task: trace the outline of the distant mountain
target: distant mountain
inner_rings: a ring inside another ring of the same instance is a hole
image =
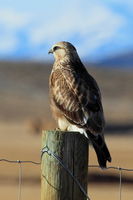
[[[124,67],[133,68],[133,50],[132,52],[124,53],[108,58],[99,62],[98,61],[98,65],[102,66],[117,67]]]

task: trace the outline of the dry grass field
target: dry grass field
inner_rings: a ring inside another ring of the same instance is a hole
[[[31,160],[38,161],[40,160],[41,138],[41,129],[52,129],[56,126],[51,116],[48,101],[48,79],[51,68],[49,64],[33,63],[0,63],[0,158],[4,158],[12,160]],[[113,160],[109,166],[118,166],[128,168],[133,168],[133,117],[132,113],[133,109],[132,103],[133,99],[133,71],[124,71],[116,69],[100,68],[90,67],[88,70],[97,80],[102,91],[103,101],[107,125],[105,132],[106,138]],[[89,194],[93,200],[119,200],[119,172],[114,170],[103,171],[98,169],[89,168],[88,183],[88,188]],[[13,164],[0,162],[0,199],[17,199],[18,195],[18,182],[19,164]],[[22,182],[22,199],[27,200],[31,199],[34,200],[40,199],[40,166],[31,164],[22,164],[22,173],[23,177]],[[133,172],[122,172],[122,200],[133,200]],[[90,148],[89,164],[97,164],[96,158],[92,148]]]

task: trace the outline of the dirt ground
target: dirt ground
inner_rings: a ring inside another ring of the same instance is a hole
[[[40,161],[41,135],[36,135],[31,133],[28,126],[24,123],[18,123],[16,124],[12,123],[8,123],[8,127],[6,124],[2,123],[0,126],[0,138],[3,138],[0,141],[0,150],[1,158],[4,158],[12,160],[27,160]],[[119,171],[113,170],[107,170],[102,171],[101,169],[89,168],[88,183],[88,190],[89,194],[93,199],[97,200],[102,199],[115,200],[119,199]],[[127,168],[133,168],[133,161],[132,157],[133,151],[133,144],[132,146],[133,137],[132,135],[126,136],[125,135],[115,136],[107,135],[106,140],[110,150],[113,159],[111,164],[108,164],[108,166],[117,166]],[[15,164],[0,162],[0,199],[17,199],[18,193],[18,184],[19,164]],[[40,199],[40,165],[35,165],[26,163],[28,164],[22,164],[22,189],[21,193],[22,199],[28,200],[29,199],[35,200],[36,199]],[[122,199],[129,200],[133,198],[133,172],[122,172]],[[89,159],[89,165],[97,164],[96,156],[92,148],[90,146]]]

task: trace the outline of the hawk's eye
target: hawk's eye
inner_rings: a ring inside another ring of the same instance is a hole
[[[55,51],[61,48],[59,46],[55,46],[53,49],[53,51]]]

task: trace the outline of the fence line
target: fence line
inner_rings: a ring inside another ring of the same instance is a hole
[[[36,165],[40,165],[41,163],[42,162],[37,162],[29,160],[24,161],[26,160],[23,161],[19,160],[12,160],[4,159],[0,159],[0,162],[4,161],[2,162],[15,163],[31,163]]]
[[[118,170],[124,171],[133,172],[133,169],[124,168],[117,166],[119,167],[113,166],[109,166],[111,167],[107,167],[105,170],[113,169]],[[101,168],[97,165],[88,165],[88,167],[93,168]]]
[[[29,163],[36,165],[40,165],[41,163],[42,162],[38,162],[30,160],[14,160],[4,159],[0,159],[0,162],[17,163],[16,164],[23,163],[27,163],[31,164]],[[125,168],[121,167],[117,166],[119,167],[113,166],[109,166],[111,167],[107,167],[105,170],[105,171],[111,169],[120,170],[124,171],[133,172],[133,169]],[[101,169],[98,165],[88,165],[89,168],[100,168]]]
[[[18,164],[19,168],[18,183],[18,200],[21,200],[22,183],[22,164],[27,164],[40,165],[41,163],[42,162],[38,162],[30,160],[14,160],[4,159],[0,159],[0,162],[3,162]],[[46,153],[50,156],[54,157],[59,163],[67,172],[73,179],[79,187],[82,192],[83,192],[86,197],[86,198],[90,200],[90,199],[83,189],[79,182],[74,176],[71,172],[64,164],[65,163],[62,163],[61,159],[47,148],[47,150],[46,147],[42,150],[42,154],[45,153]],[[133,169],[126,168],[113,166],[109,166],[111,167],[107,167],[106,170],[115,169],[113,170],[118,170],[119,172],[119,200],[123,199],[122,198],[122,171],[133,172]],[[101,168],[97,165],[88,165],[89,168]]]

